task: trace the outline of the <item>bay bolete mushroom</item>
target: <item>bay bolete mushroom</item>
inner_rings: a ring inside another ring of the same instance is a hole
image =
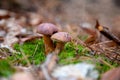
[[[58,32],[58,29],[54,24],[50,23],[44,23],[40,24],[37,28],[37,32],[41,34],[43,34],[44,43],[45,47],[45,52],[46,56],[47,54],[52,52],[52,50],[53,52],[55,48],[53,42],[50,37],[52,36],[50,35],[52,35],[57,32]]]
[[[56,54],[60,53],[64,47],[64,46],[66,42],[70,42],[71,41],[71,37],[69,33],[65,32],[59,32],[57,33],[56,33],[51,36],[51,39],[57,42],[56,46],[55,51]]]

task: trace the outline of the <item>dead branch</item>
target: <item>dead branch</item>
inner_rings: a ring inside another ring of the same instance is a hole
[[[113,34],[110,32],[108,28],[100,25],[98,21],[99,20],[96,20],[96,24],[95,28],[102,34],[107,38],[111,40],[112,40],[119,45],[120,45],[120,39],[117,38],[119,37],[117,37]]]

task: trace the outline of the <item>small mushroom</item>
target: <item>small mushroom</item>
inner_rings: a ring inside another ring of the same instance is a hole
[[[54,34],[51,36],[51,38],[52,40],[57,42],[56,46],[55,51],[56,54],[60,53],[64,47],[64,46],[66,42],[70,42],[71,41],[71,37],[69,33],[65,32],[59,32]]]
[[[41,34],[43,34],[44,43],[45,47],[45,52],[46,56],[47,54],[52,52],[53,50],[54,52],[55,47],[53,43],[53,42],[50,37],[52,36],[50,35],[52,35],[57,32],[58,32],[58,28],[53,24],[49,23],[44,23],[40,24],[37,28],[37,32]]]

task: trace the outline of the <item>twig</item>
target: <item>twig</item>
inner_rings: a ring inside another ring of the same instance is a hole
[[[51,54],[47,55],[46,61],[44,62],[44,66],[45,64],[48,69],[49,73],[51,72],[56,65],[58,60],[58,55],[57,57],[56,53],[49,53]]]
[[[48,53],[46,60],[41,66],[42,71],[45,79],[48,80],[55,80],[51,75],[51,73],[55,67],[57,63],[58,56],[54,53],[50,53],[49,55]]]
[[[101,26],[98,21],[97,19],[96,21],[96,26],[95,26],[99,31],[99,32],[109,39],[112,40],[119,45],[120,45],[120,39],[117,38],[119,37],[117,37],[108,30],[107,27]]]
[[[42,64],[44,65],[41,65],[41,68],[44,76],[46,80],[52,80],[52,79],[49,74],[48,69],[47,71],[46,65]]]

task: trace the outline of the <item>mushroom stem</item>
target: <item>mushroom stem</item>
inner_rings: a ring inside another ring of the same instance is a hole
[[[63,49],[65,44],[64,42],[59,42],[56,44],[55,53],[55,54],[59,54]]]
[[[51,37],[47,35],[43,35],[44,42],[45,48],[45,55],[46,55],[51,52],[54,51],[55,48],[53,42],[50,38]]]

